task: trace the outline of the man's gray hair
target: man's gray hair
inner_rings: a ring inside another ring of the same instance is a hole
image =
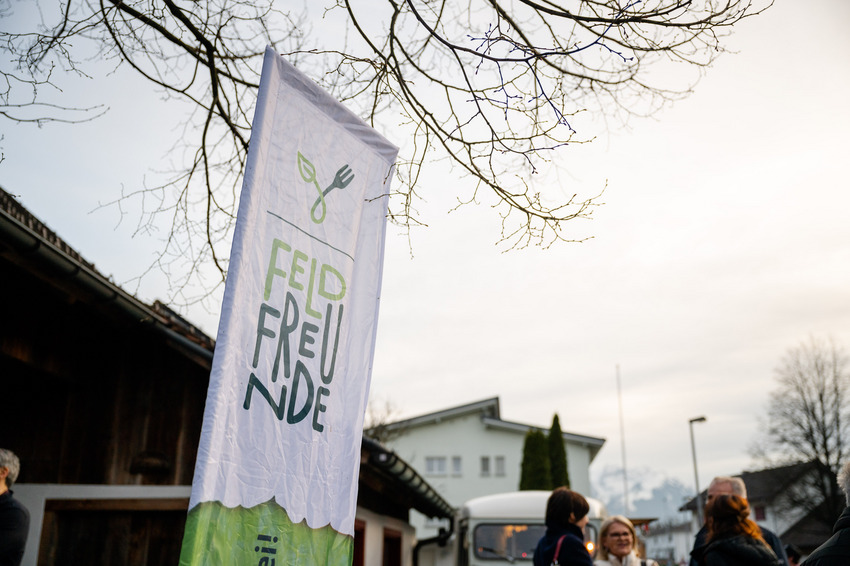
[[[711,484],[721,484],[726,483],[730,484],[732,493],[746,499],[747,497],[747,490],[744,482],[740,477],[718,476],[712,480]]]
[[[837,475],[837,481],[839,486],[845,494],[846,502],[848,507],[850,507],[850,461],[847,461],[842,467]]]
[[[8,469],[8,474],[6,478],[6,483],[7,487],[11,487],[18,477],[20,469],[20,462],[18,457],[10,450],[0,448],[0,467],[4,467]]]

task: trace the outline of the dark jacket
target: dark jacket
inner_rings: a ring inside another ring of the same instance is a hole
[[[705,546],[700,548],[696,558],[701,565],[708,566],[778,566],[782,563],[772,550],[761,540],[743,534],[730,537],[721,538],[710,542]]]
[[[782,544],[778,536],[771,531],[763,527],[759,526],[762,536],[778,559],[779,558],[781,566],[788,566],[788,560]],[[701,555],[700,549],[706,546],[707,530],[707,526],[703,525],[696,535],[689,566],[700,566],[696,556],[697,554]]]
[[[566,527],[554,526],[548,526],[546,533],[539,541],[533,556],[533,566],[551,566],[559,538],[564,535],[558,558],[560,566],[594,566],[591,557],[584,544],[583,530],[576,526],[571,524]]]
[[[838,565],[845,566],[850,564],[850,505],[844,509],[844,510],[835,525],[833,531],[833,536],[820,546],[811,554],[806,559],[801,566],[833,566]]]
[[[0,566],[18,566],[22,560],[29,527],[30,518],[27,509],[13,497],[13,492],[9,490],[0,495]]]

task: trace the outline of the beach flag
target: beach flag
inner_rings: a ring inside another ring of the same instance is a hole
[[[226,565],[351,564],[363,420],[368,394],[375,340],[382,271],[389,185],[398,149],[267,47],[238,212],[180,561],[181,565]]]

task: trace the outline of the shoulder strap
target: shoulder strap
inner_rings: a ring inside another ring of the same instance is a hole
[[[559,562],[558,560],[560,552],[561,545],[566,535],[562,535],[558,540],[552,562],[552,566],[559,566]]]

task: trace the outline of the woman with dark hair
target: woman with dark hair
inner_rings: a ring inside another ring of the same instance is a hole
[[[562,566],[593,566],[593,562],[585,545],[583,528],[588,521],[589,504],[582,495],[565,487],[559,487],[553,491],[547,502],[545,521],[547,529],[545,534],[539,541],[533,557],[533,566],[549,566],[555,564]]]
[[[783,566],[783,562],[779,560],[763,538],[757,524],[749,519],[750,509],[746,500],[738,495],[718,495],[713,498],[706,508],[706,524],[708,528],[707,543],[695,557],[701,566]]]

